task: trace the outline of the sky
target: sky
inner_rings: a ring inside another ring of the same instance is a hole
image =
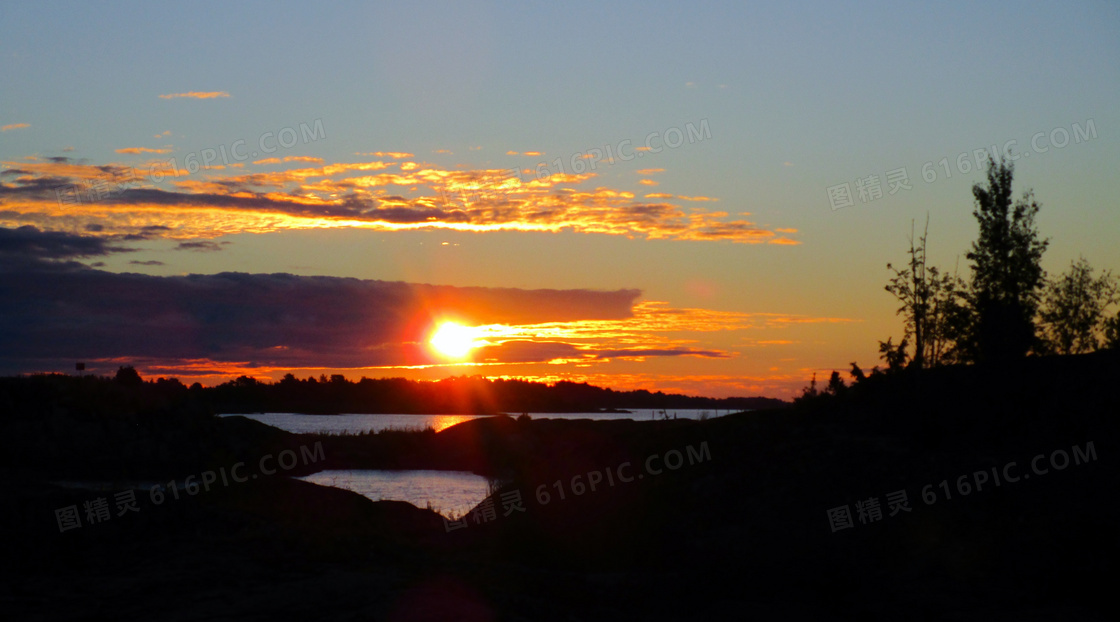
[[[0,373],[73,372],[78,360],[95,374],[134,364],[142,374],[213,384],[243,375],[276,380],[286,373],[427,379],[476,374],[703,395],[792,397],[815,375],[878,364],[878,341],[903,334],[885,264],[905,262],[911,228],[928,222],[931,262],[967,277],[966,253],[976,234],[971,191],[992,151],[1014,158],[1016,194],[1031,188],[1040,204],[1039,229],[1051,242],[1042,264],[1053,275],[1081,256],[1098,268],[1120,272],[1120,4],[1102,1],[1060,3],[529,3],[193,3],[181,5],[0,2]]]

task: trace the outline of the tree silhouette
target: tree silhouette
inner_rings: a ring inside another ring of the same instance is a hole
[[[1103,325],[1104,339],[1102,346],[1103,349],[1114,350],[1120,350],[1120,310],[1116,315],[1104,321]]]
[[[1017,201],[1012,201],[1013,164],[1002,158],[999,163],[989,156],[988,186],[973,185],[973,193],[976,204],[973,214],[979,225],[979,235],[967,257],[972,263],[972,307],[976,315],[971,337],[979,361],[997,361],[1024,356],[1037,343],[1034,320],[1039,304],[1039,294],[1045,275],[1040,263],[1049,241],[1039,238],[1034,221],[1040,207],[1030,190]]]
[[[908,340],[905,336],[896,347],[892,342],[893,338],[889,337],[886,342],[880,341],[879,346],[880,358],[882,358],[888,367],[887,371],[892,373],[900,371],[905,367],[908,356],[907,354]]]
[[[115,381],[123,385],[132,386],[142,385],[143,381],[140,375],[134,367],[130,365],[128,366],[120,366],[114,377]]]
[[[894,276],[884,288],[902,303],[896,313],[905,316],[903,340],[913,336],[914,353],[910,364],[919,368],[936,366],[951,359],[960,358],[958,343],[967,329],[967,301],[965,297],[965,283],[955,275],[944,274],[936,267],[927,265],[928,219],[922,236],[915,242],[913,227],[909,239],[910,247],[908,252],[910,259],[906,268],[899,270],[889,263],[886,267],[894,272]]]
[[[1076,262],[1072,262],[1069,271],[1047,283],[1040,315],[1043,325],[1043,334],[1048,350],[1062,354],[1072,354],[1093,351],[1099,347],[1103,320],[1108,306],[1120,301],[1120,292],[1110,271],[1106,271],[1098,278],[1093,277],[1093,267],[1083,258],[1079,258]]]

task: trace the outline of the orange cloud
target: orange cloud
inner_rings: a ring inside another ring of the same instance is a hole
[[[389,157],[387,158],[400,159],[414,157],[414,154],[402,152],[356,152],[355,155],[362,156]]]
[[[56,179],[60,181],[75,180],[88,180],[100,178],[123,178],[131,169],[122,165],[111,165],[97,166],[81,164],[76,160],[65,157],[42,159],[32,156],[27,158],[22,162],[2,162],[5,166],[10,168],[4,173],[10,175],[13,170],[28,175],[27,182],[36,179]],[[0,204],[5,196],[0,193]],[[17,187],[21,180],[17,178]]]
[[[22,129],[30,127],[30,124],[24,123],[18,123],[14,124],[11,124],[0,126],[0,132],[4,132],[17,129]]]
[[[139,147],[134,147],[130,148],[123,148],[114,150],[116,153],[125,154],[136,154],[149,153],[164,154],[169,153],[173,150],[169,148],[158,148],[158,149]]]
[[[34,158],[10,163],[0,190],[0,226],[34,225],[54,230],[79,231],[88,224],[101,225],[107,233],[134,234],[149,226],[168,226],[177,239],[210,238],[237,232],[255,233],[308,228],[361,228],[388,231],[431,229],[470,231],[568,231],[651,239],[796,244],[776,231],[744,219],[732,219],[727,214],[682,206],[681,201],[715,200],[707,197],[679,197],[658,193],[638,200],[633,192],[589,183],[597,178],[596,173],[518,177],[506,169],[451,169],[412,162],[353,162],[278,171],[220,174],[214,166],[201,175],[169,170],[159,161],[135,168],[116,165],[90,165],[70,158]],[[61,207],[49,188],[81,180],[124,181],[148,174],[161,176],[171,187],[128,188],[96,203]],[[312,160],[293,155],[279,162]],[[275,164],[277,159],[266,159],[256,164]]]
[[[258,165],[273,164],[277,164],[285,162],[299,162],[320,163],[324,162],[322,158],[306,156],[287,156],[283,158],[270,158],[254,161],[253,164]]]
[[[560,322],[514,325],[488,325],[479,327],[479,338],[493,345],[509,342],[528,343],[567,344],[583,355],[626,349],[623,358],[641,357],[643,352],[676,348],[679,355],[700,355],[691,348],[696,344],[697,334],[746,331],[763,332],[787,329],[790,325],[828,323],[850,323],[859,321],[847,318],[819,317],[789,314],[731,312],[697,308],[674,308],[662,301],[645,301],[634,304],[631,317],[615,319],[577,320]],[[771,340],[766,343],[778,343],[785,340]],[[565,355],[574,356],[574,351]]]
[[[640,181],[639,179],[639,184],[651,186],[655,186],[659,185],[659,182],[651,179],[641,179]]]
[[[665,172],[665,169],[661,168],[651,168],[649,169],[640,169],[636,171],[639,175],[650,175],[657,174]]]
[[[231,97],[228,92],[221,91],[217,92],[191,92],[167,94],[158,95],[158,97],[163,99],[186,98],[200,99],[221,98],[226,98]]]
[[[164,131],[164,132],[154,135],[155,138],[160,138],[169,136],[173,133],[169,130]]]

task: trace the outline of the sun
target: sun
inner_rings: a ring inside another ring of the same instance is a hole
[[[476,337],[475,330],[452,321],[446,321],[440,324],[429,340],[429,344],[437,353],[449,358],[464,358],[476,345]]]

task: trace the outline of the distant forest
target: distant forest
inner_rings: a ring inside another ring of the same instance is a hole
[[[175,378],[144,381],[132,366],[120,367],[114,378],[90,376],[82,378],[62,375],[34,376],[23,379],[32,384],[79,383],[98,394],[109,391],[120,397],[123,393],[142,403],[161,406],[187,403],[220,413],[290,412],[314,414],[360,413],[447,414],[477,414],[539,412],[594,412],[613,409],[695,409],[744,410],[787,407],[790,403],[778,399],[759,397],[709,398],[640,390],[624,391],[565,381],[548,384],[526,381],[463,376],[434,381],[417,381],[399,378],[347,380],[343,375],[297,378],[289,373],[279,382],[264,382],[244,376],[213,387],[204,387],[197,383],[188,387]],[[0,384],[9,388],[21,379],[10,378]]]

